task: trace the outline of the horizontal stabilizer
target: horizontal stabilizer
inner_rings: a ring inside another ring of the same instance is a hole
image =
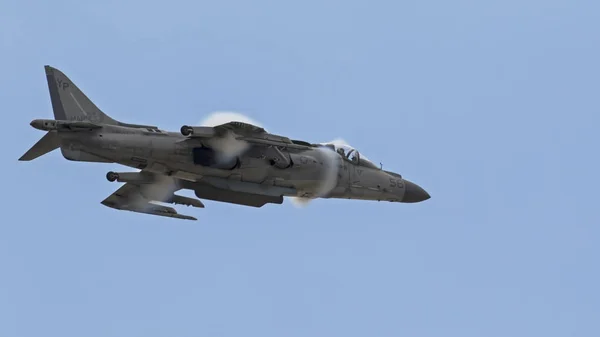
[[[49,131],[18,160],[21,161],[29,161],[35,159],[56,149],[60,146],[60,139],[56,131]]]

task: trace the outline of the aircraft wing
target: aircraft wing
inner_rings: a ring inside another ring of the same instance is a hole
[[[197,220],[195,217],[179,214],[174,208],[160,205],[154,203],[143,195],[140,185],[132,183],[126,183],[100,203],[104,205],[116,209],[161,216],[190,220]],[[183,204],[203,208],[204,206],[199,200],[176,195],[173,194],[165,201],[179,204]]]

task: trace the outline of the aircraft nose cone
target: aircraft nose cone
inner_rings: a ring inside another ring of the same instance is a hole
[[[423,188],[416,184],[404,179],[405,187],[405,193],[403,197],[402,202],[407,203],[414,203],[424,201],[430,198],[430,196]]]

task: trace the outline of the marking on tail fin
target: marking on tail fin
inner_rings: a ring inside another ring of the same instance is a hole
[[[85,116],[87,116],[88,115],[86,111],[83,108],[75,97],[72,92],[69,92],[70,95],[78,107]]]
[[[51,99],[51,103],[53,108],[54,115],[56,120],[67,120],[67,118],[59,94],[57,85],[59,81],[54,76],[50,69],[46,68],[47,72],[47,81]]]
[[[58,87],[64,90],[69,87],[69,83],[66,81],[61,80],[63,79],[57,78],[56,77],[56,81],[58,85]]]
[[[117,125],[133,128],[149,128],[156,129],[156,126],[152,126],[124,123],[115,120],[103,112],[79,89],[75,83],[59,70],[48,65],[44,66],[54,115],[56,120],[80,121],[89,121],[95,123],[99,123]]]

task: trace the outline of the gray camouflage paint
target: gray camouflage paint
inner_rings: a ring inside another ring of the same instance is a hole
[[[397,173],[381,170],[354,151],[355,158],[347,157],[335,151],[333,147],[299,141],[292,141],[286,137],[270,134],[261,128],[238,122],[227,123],[213,128],[191,127],[183,126],[181,132],[167,132],[152,126],[121,123],[106,115],[62,72],[49,66],[45,67],[55,120],[33,120],[31,126],[49,132],[19,160],[32,160],[59,147],[65,159],[76,161],[115,163],[142,170],[138,173],[108,173],[107,179],[127,183],[101,203],[110,207],[137,212],[187,219],[195,218],[178,214],[174,209],[147,203],[151,200],[204,207],[199,200],[178,196],[172,192],[181,189],[191,189],[201,198],[257,207],[270,203],[281,204],[284,196],[308,198],[334,198],[404,202],[420,202],[430,198],[429,194],[419,186],[403,178]],[[199,164],[200,157],[194,160],[194,148],[212,148],[217,158],[213,164]],[[218,143],[233,142],[236,146],[241,144],[243,149],[231,158],[224,159]],[[159,192],[147,192],[156,187],[161,177],[169,177],[170,184]]]

